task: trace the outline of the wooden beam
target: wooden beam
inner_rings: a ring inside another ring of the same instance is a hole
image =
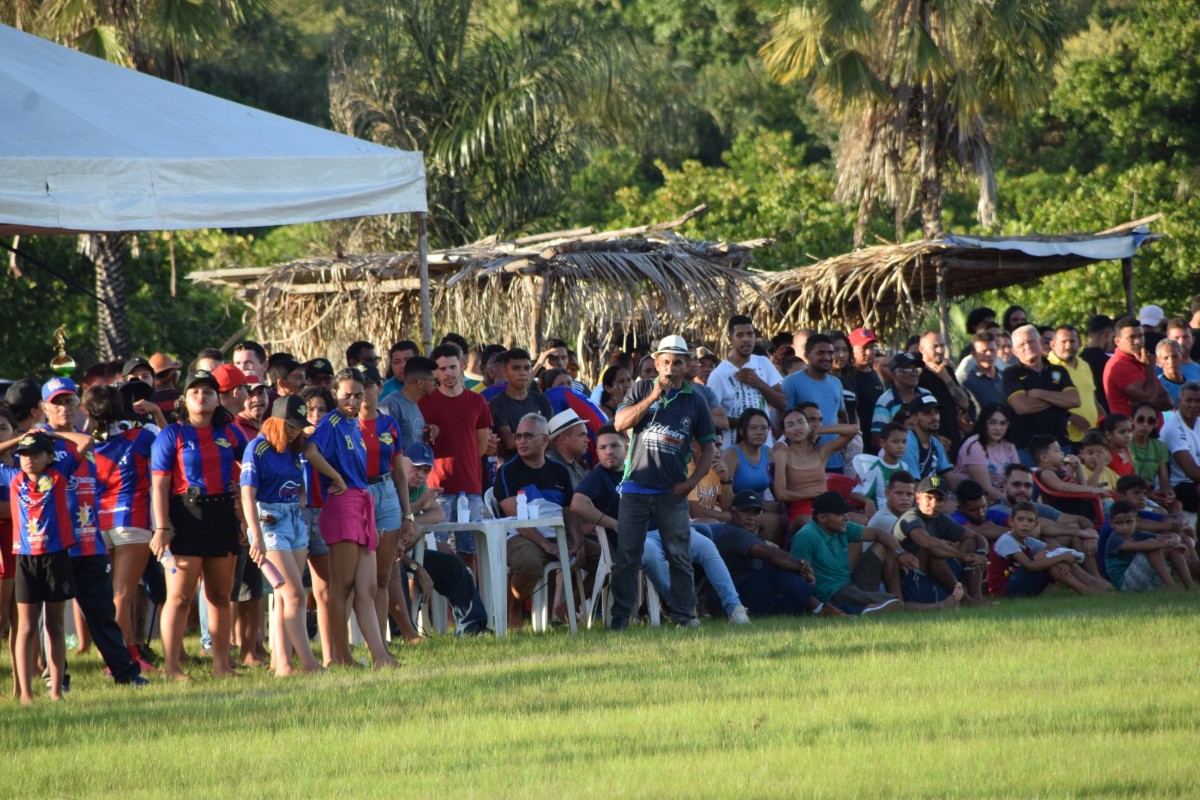
[[[1135,312],[1135,302],[1133,278],[1133,271],[1134,261],[1133,257],[1122,258],[1122,281],[1124,290],[1126,305],[1126,312],[1127,316],[1134,316]]]

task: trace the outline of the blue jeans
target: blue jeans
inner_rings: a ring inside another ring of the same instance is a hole
[[[731,613],[741,602],[727,568],[712,540],[693,529],[690,535],[690,557],[693,563],[702,567],[709,582],[719,598],[726,613]],[[658,531],[650,531],[647,535],[642,561],[642,569],[661,596],[668,596],[670,587],[668,566]]]
[[[673,621],[684,624],[694,618],[695,606],[692,561],[690,549],[691,535],[687,498],[668,493],[652,495],[628,493],[622,495],[618,519],[618,546],[615,554],[611,584],[613,600],[612,619],[614,628],[624,628],[634,610],[638,595],[638,572],[641,567],[648,529],[653,527],[658,529],[669,570],[669,591],[666,595]]]
[[[794,572],[785,571],[769,565],[763,565],[762,569],[756,571],[740,582],[739,592],[748,611],[752,616],[795,615],[807,613],[814,595],[814,587]]]

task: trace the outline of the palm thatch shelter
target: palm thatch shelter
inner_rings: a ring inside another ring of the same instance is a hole
[[[774,243],[769,238],[735,243],[688,240],[672,231],[708,208],[701,206],[670,222],[600,233],[588,228],[536,235],[505,241],[493,238],[428,254],[431,327],[439,332],[457,331],[473,342],[499,342],[511,346],[540,347],[548,337],[561,337],[572,343],[583,361],[593,362],[614,345],[634,346],[674,332],[712,341],[719,337],[727,318],[750,302],[765,303],[750,267],[755,249]],[[339,364],[339,349],[360,338],[384,347],[402,338],[416,338],[421,318],[419,253],[400,252],[304,259],[267,267],[241,267],[190,274],[190,280],[229,287],[247,305],[247,328],[268,347],[308,355],[325,354]]]
[[[802,267],[761,276],[762,303],[751,312],[764,330],[841,327],[846,330],[863,325],[886,333],[908,328],[907,322],[921,315],[927,305],[938,304],[944,335],[948,330],[948,300],[998,288],[1033,282],[1049,275],[1099,261],[1119,259],[1123,262],[1127,308],[1133,314],[1133,256],[1140,247],[1162,237],[1149,232],[1147,225],[1161,218],[1160,213],[1096,234],[1038,235],[1007,237],[974,237],[951,235],[941,239],[871,246]]]

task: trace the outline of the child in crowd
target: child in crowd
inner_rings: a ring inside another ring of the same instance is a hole
[[[880,432],[881,448],[878,457],[864,455],[856,459],[855,465],[860,475],[860,481],[851,494],[851,499],[864,504],[866,517],[870,518],[879,509],[885,507],[887,488],[891,475],[902,468],[901,462],[906,452],[908,427],[898,422],[892,422],[883,426]]]
[[[812,500],[827,490],[825,475],[826,465],[833,454],[838,453],[860,431],[856,424],[823,425],[820,409],[814,403],[803,403],[783,414],[782,423],[786,447],[777,447],[772,454],[774,468],[773,491],[776,499],[786,504],[788,534],[793,534],[812,519]],[[835,438],[821,444],[818,437],[832,433]]]
[[[1106,438],[1106,442],[1111,454],[1111,462],[1108,466],[1119,476],[1133,474],[1135,470],[1134,465],[1134,458],[1130,447],[1133,436],[1133,421],[1128,417],[1121,414],[1109,414],[1102,420],[1101,431]]]
[[[1172,513],[1179,513],[1183,508],[1176,498],[1170,482],[1170,469],[1171,457],[1165,443],[1158,438],[1157,410],[1151,402],[1141,402],[1133,406],[1132,435],[1129,446],[1133,460],[1134,472],[1148,482],[1150,490],[1154,492],[1156,502]]]
[[[1137,474],[1120,478],[1117,483],[1116,499],[1127,501],[1133,505],[1138,515],[1138,530],[1153,534],[1168,533],[1178,534],[1187,549],[1187,560],[1194,574],[1198,574],[1200,567],[1195,546],[1196,534],[1181,512],[1169,512],[1152,502],[1149,496],[1149,484]],[[1103,534],[1110,529],[1106,526],[1101,532],[1102,540],[1100,544],[1102,553],[1104,548]]]
[[[1035,537],[1039,528],[1037,507],[1026,500],[1013,505],[1010,520],[1011,529],[997,540],[989,557],[987,569],[987,583],[990,594],[996,597],[1032,597],[1040,595],[1052,582],[1057,582],[1080,594],[1097,594],[1111,588],[1107,583],[1089,574],[1078,565],[1080,554],[1067,548],[1052,549]]]
[[[1061,511],[1088,518],[1093,526],[1099,523],[1098,512],[1094,503],[1087,499],[1085,495],[1094,495],[1104,499],[1110,496],[1108,490],[1087,484],[1083,467],[1078,457],[1065,455],[1058,441],[1047,435],[1035,435],[1030,439],[1028,452],[1035,465],[1033,473],[1039,483],[1051,493],[1075,494],[1079,497],[1057,497],[1048,502]]]
[[[1138,513],[1133,504],[1126,501],[1115,502],[1109,512],[1107,535],[1104,554],[1106,572],[1113,585],[1123,591],[1148,591],[1164,588],[1179,588],[1171,574],[1173,568],[1186,589],[1193,589],[1195,585],[1185,560],[1186,548],[1178,534],[1172,533],[1155,534],[1138,530]]]
[[[1114,456],[1109,448],[1109,439],[1099,430],[1094,429],[1087,432],[1076,446],[1084,480],[1084,485],[1095,487],[1110,493],[1114,492],[1120,476],[1109,466]]]

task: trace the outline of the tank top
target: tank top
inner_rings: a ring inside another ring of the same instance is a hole
[[[770,478],[768,470],[770,460],[767,445],[762,445],[760,452],[759,464],[755,465],[748,461],[740,447],[735,447],[739,462],[732,486],[734,492],[749,490],[761,493],[770,486]]]

